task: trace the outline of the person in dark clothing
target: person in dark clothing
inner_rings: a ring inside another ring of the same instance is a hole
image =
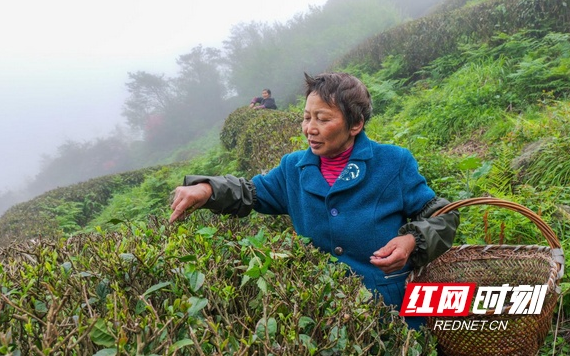
[[[271,90],[269,89],[263,89],[262,92],[262,96],[260,97],[254,97],[251,101],[249,107],[255,109],[277,109],[274,98],[271,97]]]

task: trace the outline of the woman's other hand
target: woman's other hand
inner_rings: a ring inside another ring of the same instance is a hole
[[[201,207],[208,201],[212,194],[212,189],[209,183],[199,183],[199,184],[188,186],[180,186],[175,189],[173,201],[171,207],[173,211],[169,220],[171,223],[185,215],[185,212],[189,214]]]
[[[398,236],[389,241],[384,247],[374,252],[370,258],[370,262],[381,269],[386,274],[392,273],[403,268],[407,262],[409,257],[415,248],[415,239],[413,235],[407,234],[408,235]]]

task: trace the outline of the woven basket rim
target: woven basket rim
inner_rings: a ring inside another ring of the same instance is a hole
[[[539,215],[538,215],[530,209],[517,203],[493,197],[480,197],[476,198],[472,198],[459,200],[449,204],[432,214],[432,217],[438,216],[444,214],[462,207],[477,205],[491,205],[505,208],[517,212],[526,217],[534,223],[541,232],[551,248],[561,248],[560,240],[558,238],[556,234],[547,223],[542,220]]]
[[[520,204],[502,199],[491,197],[476,197],[455,201],[445,206],[432,214],[432,218],[444,214],[462,207],[477,205],[491,205],[500,207],[515,211],[526,217],[534,223],[548,242],[552,254],[558,250],[557,259],[553,257],[556,268],[557,276],[555,284],[558,285],[562,277],[564,266],[564,254],[559,240],[556,234],[548,224],[538,215],[530,209]],[[482,248],[486,249],[497,248],[530,249],[546,249],[546,246],[536,245],[517,245],[503,244],[473,245],[465,244],[452,246],[451,249],[478,248]],[[408,278],[409,281],[414,279],[414,275],[429,267],[432,262],[413,271]]]
[[[550,264],[550,269],[548,272],[548,280],[544,284],[548,285],[549,294],[556,290],[559,283],[558,270],[558,266],[551,253],[551,248],[547,246],[537,245],[500,245],[496,244],[488,245],[470,245],[466,244],[452,247],[440,257],[444,258],[454,254],[465,252],[466,253],[473,250],[477,252],[489,252],[490,256],[474,256],[468,260],[466,258],[463,262],[487,260],[495,258],[499,260],[505,257],[492,254],[497,251],[504,250],[512,252],[525,252],[534,253],[534,258],[539,257]],[[420,279],[427,268],[434,266],[440,266],[444,263],[438,258],[427,265],[414,270],[410,274],[406,281],[412,283]],[[528,259],[529,256],[520,255],[520,259]],[[454,263],[459,261],[445,261],[448,263]],[[509,258],[515,258],[518,256],[509,256]]]

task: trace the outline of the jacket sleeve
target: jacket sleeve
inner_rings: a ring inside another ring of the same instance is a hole
[[[450,203],[447,199],[436,197],[426,204],[420,213],[409,222],[403,226],[398,231],[399,235],[412,234],[416,240],[416,249],[410,256],[410,261],[414,267],[420,267],[432,261],[448,250],[452,246],[459,223],[459,213],[456,209],[450,212],[436,217],[430,217],[433,213]]]
[[[183,186],[195,185],[199,183],[209,183],[213,191],[212,195],[205,205],[200,208],[208,209],[217,214],[228,214],[235,215],[239,217],[245,217],[250,213],[257,200],[255,186],[252,181],[230,175],[220,176],[211,176],[185,175]]]

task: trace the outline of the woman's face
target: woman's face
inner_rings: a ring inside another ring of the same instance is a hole
[[[307,137],[312,152],[317,155],[331,158],[337,156],[351,147],[354,143],[355,137],[363,129],[363,122],[361,121],[350,129],[347,129],[344,117],[341,111],[336,105],[330,106],[315,93],[311,93],[307,98],[304,113],[304,119],[302,125],[303,134]]]

